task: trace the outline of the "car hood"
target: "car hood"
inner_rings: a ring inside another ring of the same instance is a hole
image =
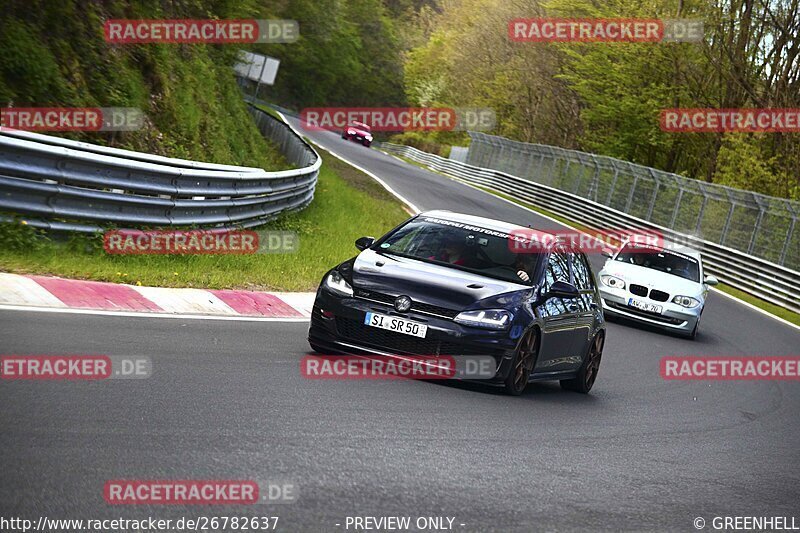
[[[635,283],[667,292],[672,295],[696,296],[702,294],[704,288],[702,284],[677,276],[645,267],[612,260],[608,260],[599,274],[607,274],[620,278],[629,283]]]
[[[456,310],[497,307],[508,308],[521,303],[522,299],[532,294],[532,287],[520,284],[486,277],[456,269],[407,258],[386,254],[380,254],[368,249],[364,251],[355,259],[352,276],[354,289],[357,295],[359,290],[373,291],[393,296],[406,295],[418,302]]]

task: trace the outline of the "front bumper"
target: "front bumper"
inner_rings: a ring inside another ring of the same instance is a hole
[[[641,298],[631,294],[625,289],[613,289],[606,287],[601,287],[600,292],[602,300],[604,313],[611,316],[618,316],[666,329],[683,333],[690,334],[699,320],[703,309],[703,303],[694,308],[685,308],[671,302],[653,302],[662,306],[662,314],[657,314],[640,310],[628,305],[628,298]]]
[[[389,356],[393,355],[452,356],[492,356],[495,361],[495,377],[488,382],[501,382],[509,372],[517,340],[509,338],[509,330],[497,331],[463,326],[448,318],[412,310],[406,313],[399,313],[390,306],[371,300],[353,297],[341,298],[321,289],[318,293],[313,307],[309,332],[309,342],[319,349],[330,353],[367,354]],[[428,328],[425,339],[371,327],[364,325],[366,312],[372,312],[401,317],[426,324]],[[323,311],[333,314],[331,318],[323,317]]]
[[[367,142],[371,143],[373,139],[368,139],[365,137],[361,135],[357,134],[347,134],[342,137],[350,140],[354,140],[357,142],[362,143]]]

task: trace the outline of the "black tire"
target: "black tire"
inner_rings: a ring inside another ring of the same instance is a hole
[[[562,389],[573,391],[585,394],[589,392],[592,388],[596,379],[600,364],[604,345],[604,333],[598,333],[593,340],[590,346],[589,351],[576,377],[572,379],[559,381]]]
[[[538,356],[539,342],[538,330],[534,329],[526,333],[520,341],[517,347],[508,375],[504,381],[505,389],[507,393],[513,396],[518,396],[522,394],[527,386],[530,375],[535,365]]]
[[[362,143],[364,147],[369,148],[371,144],[369,141],[365,141]]]

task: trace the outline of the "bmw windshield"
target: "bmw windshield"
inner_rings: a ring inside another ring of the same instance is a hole
[[[633,245],[627,244],[620,252],[614,260],[639,266],[678,276],[688,280],[696,282],[700,282],[699,264],[696,259],[684,254],[674,251],[663,249],[657,249],[639,244]]]
[[[519,237],[498,231],[432,217],[424,217],[414,219],[383,238],[372,248],[377,252],[415,259],[436,264],[440,264],[492,278],[528,285],[531,284],[518,274],[522,271],[526,273],[528,278],[532,278],[539,257],[538,253],[516,253],[510,244],[512,239],[519,240]]]

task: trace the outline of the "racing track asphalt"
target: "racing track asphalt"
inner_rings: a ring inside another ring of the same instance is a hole
[[[726,515],[797,516],[800,491],[800,385],[796,382],[666,382],[659,376],[659,358],[668,355],[796,355],[800,349],[800,332],[716,293],[711,295],[696,342],[622,323],[611,323],[596,389],[586,396],[561,391],[556,383],[534,384],[518,399],[475,384],[368,381],[311,381],[300,377],[299,360],[307,353],[306,324],[205,321],[0,311],[0,354],[96,354],[149,356],[155,373],[147,380],[112,380],[93,383],[0,381],[0,516],[63,518],[241,516],[279,515],[283,531],[345,531],[345,516],[455,516],[454,531],[694,531],[693,520]],[[326,133],[306,133],[314,141],[374,173],[422,209],[443,208],[544,227],[554,223],[487,194]],[[295,481],[301,493],[297,503],[272,507],[110,506],[101,497],[105,480],[118,479],[281,479]]]

